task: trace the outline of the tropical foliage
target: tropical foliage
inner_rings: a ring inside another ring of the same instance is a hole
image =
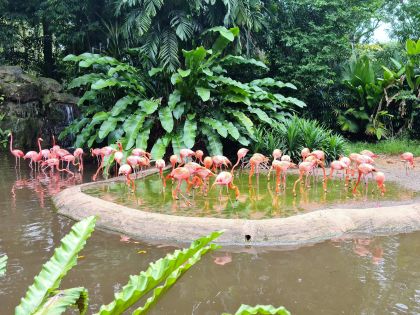
[[[223,27],[215,27],[206,32],[218,35],[211,49],[200,46],[189,51],[183,50],[184,66],[171,76],[170,81],[172,93],[158,97],[156,88],[151,82],[151,77],[162,75],[162,68],[152,68],[145,76],[139,69],[110,57],[90,54],[70,55],[65,60],[77,62],[80,68],[92,68],[94,71],[74,79],[69,86],[71,88],[88,87],[80,101],[82,116],[66,130],[62,137],[71,132],[77,134],[76,147],[104,142],[111,143],[121,139],[126,151],[135,146],[144,149],[150,148],[154,158],[163,157],[169,145],[176,154],[183,147],[192,148],[196,142],[205,142],[208,151],[213,154],[221,154],[223,147],[220,138],[229,138],[247,146],[254,137],[255,124],[262,122],[269,124],[278,121],[282,121],[296,108],[305,106],[304,102],[292,97],[287,97],[279,92],[283,89],[297,89],[294,85],[269,78],[256,79],[249,82],[242,82],[229,76],[231,67],[238,65],[259,71],[264,71],[268,68],[261,62],[254,59],[223,53],[229,44],[233,43],[239,32],[238,28],[227,29]],[[118,99],[115,103],[108,101]]]
[[[335,134],[330,130],[320,125],[316,121],[295,117],[285,120],[284,122],[275,124],[268,126],[261,126],[257,129],[256,138],[251,147],[254,152],[260,152],[270,156],[274,149],[280,149],[285,154],[289,155],[295,161],[301,160],[301,150],[306,147],[311,150],[323,150],[328,160],[333,160],[344,154],[346,150],[347,143],[341,135]]]
[[[371,136],[375,136],[379,139],[388,136],[399,135],[405,129],[412,129],[420,108],[419,96],[420,74],[420,41],[408,40],[406,44],[406,63],[392,59],[395,71],[382,65],[383,77],[377,77],[370,59],[366,56],[359,57],[353,56],[345,69],[344,76],[344,82],[353,93],[353,99],[339,115],[339,122],[343,131],[354,133],[364,133]]]
[[[56,315],[64,313],[70,307],[75,306],[81,315],[88,311],[88,291],[82,287],[59,290],[60,283],[69,270],[77,264],[78,255],[85,245],[87,240],[91,235],[95,227],[96,217],[91,216],[84,219],[73,226],[71,230],[61,241],[61,246],[56,248],[52,258],[44,264],[39,275],[35,277],[35,283],[29,287],[25,297],[21,299],[21,303],[16,307],[15,314],[36,315]],[[113,301],[106,305],[101,306],[97,314],[101,315],[110,314],[117,315],[125,313],[130,308],[135,315],[145,314],[158,300],[184,273],[200,260],[203,255],[221,247],[211,242],[222,234],[222,232],[214,232],[192,242],[189,248],[177,250],[150,264],[147,270],[142,272],[138,275],[131,276],[128,282],[120,291],[116,293]],[[254,306],[242,305],[235,314],[272,314],[291,315],[284,307],[276,308],[270,305],[260,305]],[[0,259],[0,276],[5,272],[7,256],[3,255]],[[142,306],[136,306],[139,300],[150,294]]]

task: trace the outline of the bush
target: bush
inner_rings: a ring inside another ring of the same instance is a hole
[[[311,150],[323,150],[326,155],[326,159],[329,161],[336,159],[341,155],[345,153],[347,148],[347,141],[340,135],[335,134],[330,130],[320,125],[317,121],[300,118],[294,116],[293,118],[286,120],[282,123],[275,124],[270,126],[261,126],[257,129],[255,142],[252,145],[252,151],[270,155],[276,148],[282,150],[283,154],[289,154],[294,161],[298,161],[301,157],[300,152],[305,146]]]

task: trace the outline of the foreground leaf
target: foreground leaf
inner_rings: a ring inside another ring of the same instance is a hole
[[[0,276],[4,275],[6,271],[7,262],[8,256],[6,255],[2,255],[4,256],[0,257]]]
[[[34,315],[59,315],[66,311],[69,307],[76,306],[79,310],[79,314],[85,314],[88,308],[88,293],[86,289],[82,287],[77,287],[69,289],[57,291],[55,295],[48,299],[39,309]]]
[[[35,277],[34,282],[29,288],[24,298],[21,299],[21,303],[15,308],[15,315],[25,315],[32,314],[37,311],[40,305],[42,305],[47,298],[50,292],[58,288],[62,279],[73,266],[77,264],[77,260],[78,254],[83,248],[94,229],[96,218],[91,216],[75,224],[70,231],[61,241],[61,246],[55,249],[53,257],[43,265],[42,269],[39,275]]]
[[[129,281],[120,292],[116,293],[114,301],[107,305],[102,306],[98,314],[103,315],[118,314],[122,313],[136,303],[139,299],[152,290],[160,283],[165,280],[175,271],[186,263],[211,242],[222,234],[222,232],[213,232],[212,234],[198,239],[193,242],[189,248],[181,250],[177,250],[173,253],[166,256],[153,263],[151,263],[148,269],[135,276],[131,276]],[[153,296],[150,302],[153,303]]]
[[[249,315],[260,314],[281,315],[291,315],[291,314],[286,308],[282,307],[275,308],[274,306],[270,305],[261,305],[251,306],[242,304],[238,310],[233,314],[236,315]],[[230,315],[232,314],[226,313],[221,314],[224,315]]]
[[[207,246],[198,251],[195,255],[184,264],[169,275],[164,284],[154,289],[153,294],[150,298],[148,298],[144,306],[139,308],[132,313],[132,315],[136,315],[145,314],[157,301],[164,293],[166,293],[169,288],[172,287],[181,276],[196,263],[200,260],[203,255],[209,251],[219,248],[216,244],[212,244],[209,246]]]

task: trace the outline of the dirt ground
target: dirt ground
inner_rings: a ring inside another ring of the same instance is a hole
[[[405,187],[416,191],[420,191],[420,157],[415,158],[415,165],[414,169],[408,169],[408,175],[406,172],[404,164],[398,156],[393,156],[381,155],[375,159],[376,164],[375,165],[377,169],[385,173],[386,181],[394,181]]]

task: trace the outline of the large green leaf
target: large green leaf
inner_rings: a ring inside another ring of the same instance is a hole
[[[91,87],[94,90],[98,90],[117,85],[120,83],[116,78],[110,78],[108,79],[100,79],[93,83]]]
[[[92,117],[92,119],[90,125],[93,126],[108,119],[109,115],[107,112],[102,111],[97,113]]]
[[[172,138],[172,144],[173,154],[179,155],[181,149],[185,148],[185,146],[182,140],[182,132],[180,131],[173,135]]]
[[[2,255],[4,256],[0,257],[0,276],[4,275],[6,271],[7,262],[8,256],[6,255]]]
[[[153,295],[147,299],[146,303],[141,307],[135,310],[131,315],[138,315],[145,314],[157,301],[164,293],[166,293],[169,288],[173,286],[180,277],[189,269],[201,259],[201,257],[209,251],[218,248],[215,244],[211,244],[201,249],[196,253],[188,260],[181,266],[172,272],[166,279],[163,285],[158,287],[153,290]]]
[[[173,115],[175,119],[180,119],[183,114],[185,110],[185,102],[181,102],[177,104],[173,110]]]
[[[227,129],[221,121],[211,118],[202,118],[200,121],[208,125],[214,129],[224,138],[226,138],[228,133],[228,131]]]
[[[163,137],[158,139],[153,146],[151,152],[152,158],[156,160],[156,159],[160,159],[163,158],[164,154],[166,153],[166,149],[169,144],[171,137],[169,134],[167,134]]]
[[[195,142],[197,127],[197,123],[194,119],[190,119],[186,118],[183,130],[183,141],[185,145],[188,149],[190,149],[194,146]]]
[[[235,110],[225,110],[230,113],[237,118],[238,122],[245,127],[250,135],[254,135],[254,125],[251,119],[244,114],[243,112]]]
[[[106,78],[103,74],[99,73],[90,73],[78,77],[74,79],[68,84],[67,88],[71,89],[79,87],[83,85],[92,84],[96,82],[101,79],[105,79]]]
[[[59,290],[42,305],[41,305],[37,311],[34,315],[59,315],[66,311],[69,307],[76,306],[78,309],[80,314],[82,315],[86,313],[88,308],[88,293],[86,289],[82,287],[73,288],[64,290]]]
[[[153,114],[157,109],[160,103],[160,99],[150,99],[148,100],[143,100],[139,102],[139,107],[141,107],[144,112],[149,115]]]
[[[208,101],[210,98],[210,90],[206,88],[202,87],[195,87],[195,89],[197,93],[204,102]]]
[[[103,122],[100,128],[98,133],[98,137],[101,139],[103,139],[108,136],[108,134],[114,130],[118,122],[118,120],[114,117],[110,117],[105,121]]]
[[[270,117],[264,111],[259,108],[255,108],[249,107],[248,110],[252,113],[256,114],[260,120],[267,123],[268,124],[272,124],[272,121]]]
[[[189,51],[183,50],[183,54],[185,58],[185,64],[188,69],[197,69],[205,58],[207,54],[207,50],[203,47],[201,46]]]
[[[113,107],[111,111],[111,116],[117,116],[126,109],[128,105],[131,105],[134,101],[138,100],[138,97],[128,95],[118,100]]]
[[[276,80],[272,78],[264,78],[262,79],[257,79],[250,82],[250,85],[253,86],[257,86],[276,87],[280,88],[287,87],[295,90],[297,89],[296,86],[291,83],[284,83],[281,81]]]
[[[129,117],[124,123],[123,128],[126,133],[127,142],[125,150],[126,149],[127,150],[131,149],[134,145],[136,141],[139,131],[142,127],[146,116],[146,114],[142,112],[136,114],[134,114]]]
[[[218,26],[209,29],[205,32],[215,32],[219,33],[219,36],[214,43],[212,47],[212,51],[219,53],[223,51],[229,43],[233,42],[236,36],[238,36],[239,32],[239,28],[235,27],[230,29],[226,29],[226,28],[222,26]]]
[[[277,308],[271,305],[261,305],[251,306],[242,304],[238,310],[233,314],[236,315],[268,315],[266,314],[273,315],[291,315],[291,314],[287,309],[283,307],[279,307]],[[230,315],[232,314],[226,313],[221,314],[224,315]]]
[[[168,107],[163,107],[159,112],[159,117],[162,127],[167,131],[165,132],[171,133],[173,129],[174,123],[171,109]]]
[[[135,276],[131,276],[129,282],[123,287],[121,291],[115,294],[114,301],[107,305],[102,306],[99,311],[99,315],[112,315],[120,314],[132,306],[141,298],[146,294],[158,286],[161,282],[166,280],[173,272],[177,270],[189,261],[193,257],[215,239],[221,235],[221,232],[214,232],[207,236],[200,238],[193,242],[189,248],[181,250],[177,250],[173,253],[150,264],[148,269]],[[156,299],[152,297],[149,303],[154,303]],[[161,296],[158,291],[164,288],[157,290],[156,295]],[[212,250],[216,247],[212,246]]]
[[[56,290],[59,286],[62,279],[73,266],[77,264],[77,260],[78,254],[83,248],[94,229],[96,220],[96,218],[91,216],[75,224],[70,231],[61,241],[61,246],[55,249],[53,256],[49,261],[44,264],[40,273],[34,280],[34,284],[29,287],[25,297],[21,299],[21,303],[15,308],[15,315],[25,315],[32,314],[37,311],[39,307],[45,302],[48,297],[50,292]]]
[[[174,109],[176,105],[180,102],[181,96],[181,92],[177,89],[173,91],[169,96],[168,102],[168,106],[172,109]]]
[[[206,135],[208,142],[208,146],[207,148],[211,156],[212,155],[222,155],[223,153],[223,146],[220,140],[219,136],[210,129],[208,127],[204,126],[203,128],[202,126],[203,134],[204,135]]]
[[[139,148],[146,150],[147,150],[149,137],[150,135],[151,127],[152,127],[150,123],[150,126],[147,127],[142,129],[138,134],[136,140],[136,147]],[[147,123],[146,121],[145,126]]]
[[[260,67],[264,69],[268,69],[268,68],[263,62],[255,60],[256,59],[250,58],[245,58],[241,56],[238,56],[228,55],[221,60],[221,61],[223,64],[230,65],[243,65],[241,64],[254,65]]]
[[[230,135],[236,140],[238,140],[240,136],[240,134],[238,128],[231,122],[224,121],[223,124],[224,126],[227,130]]]

